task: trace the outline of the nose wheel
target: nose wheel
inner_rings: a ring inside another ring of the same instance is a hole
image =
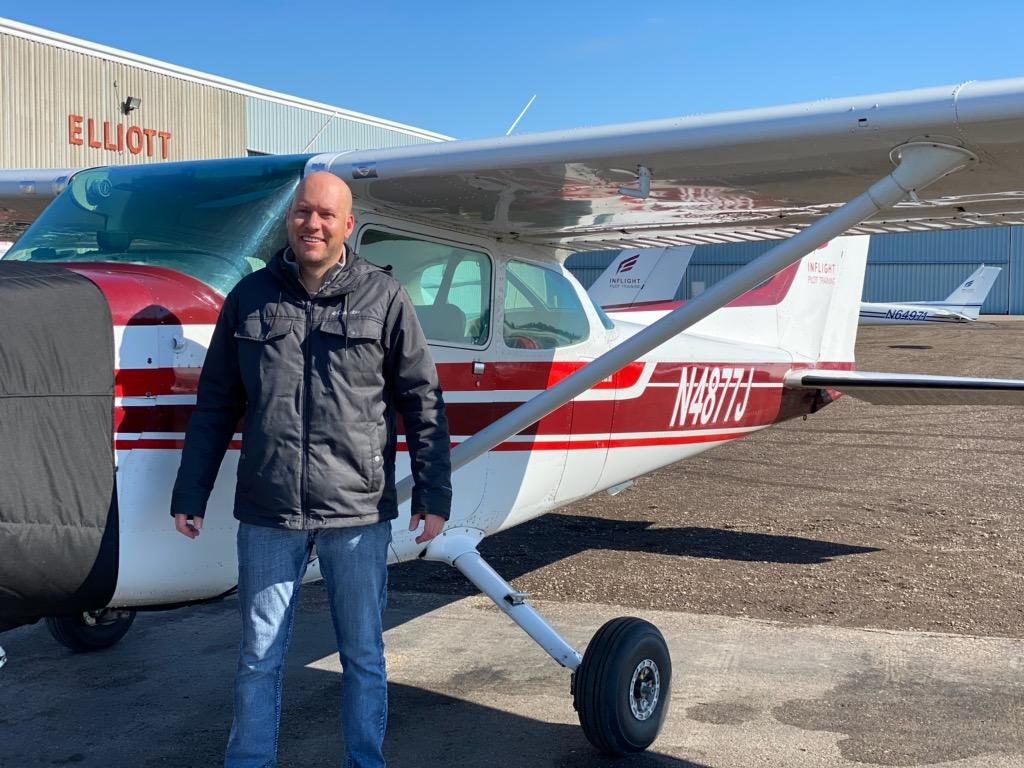
[[[669,703],[671,687],[671,662],[667,646],[659,630],[647,621],[631,617],[621,617],[609,621],[598,630],[587,649],[573,679],[574,706],[587,739],[600,751],[615,756],[642,751],[652,744],[660,731]]]

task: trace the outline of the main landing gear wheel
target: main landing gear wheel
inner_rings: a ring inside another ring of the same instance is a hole
[[[654,742],[660,730],[669,705],[671,681],[671,662],[667,646],[659,630],[649,622],[634,617],[620,617],[608,622],[598,630],[588,647],[574,678],[574,706],[587,739],[601,752],[615,756],[644,750]]]
[[[54,639],[74,652],[88,652],[108,648],[120,641],[130,628],[137,613],[131,610],[120,610],[104,609],[65,616],[51,617],[46,618],[46,625]]]

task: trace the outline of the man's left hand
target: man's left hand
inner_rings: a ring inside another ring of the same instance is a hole
[[[421,519],[425,521],[423,532],[415,539],[416,543],[421,544],[429,541],[436,537],[441,531],[446,521],[441,515],[422,513],[412,513],[409,526],[409,531],[415,531],[419,526]]]

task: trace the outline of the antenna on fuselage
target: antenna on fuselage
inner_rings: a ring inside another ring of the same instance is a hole
[[[519,114],[515,120],[506,132],[506,136],[510,135],[516,126],[520,121],[530,107],[533,103],[536,98],[536,94],[534,94]]]

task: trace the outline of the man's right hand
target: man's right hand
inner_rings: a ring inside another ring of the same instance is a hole
[[[203,517],[190,517],[183,514],[174,514],[175,527],[177,531],[191,539],[197,538],[200,534],[203,524]]]

